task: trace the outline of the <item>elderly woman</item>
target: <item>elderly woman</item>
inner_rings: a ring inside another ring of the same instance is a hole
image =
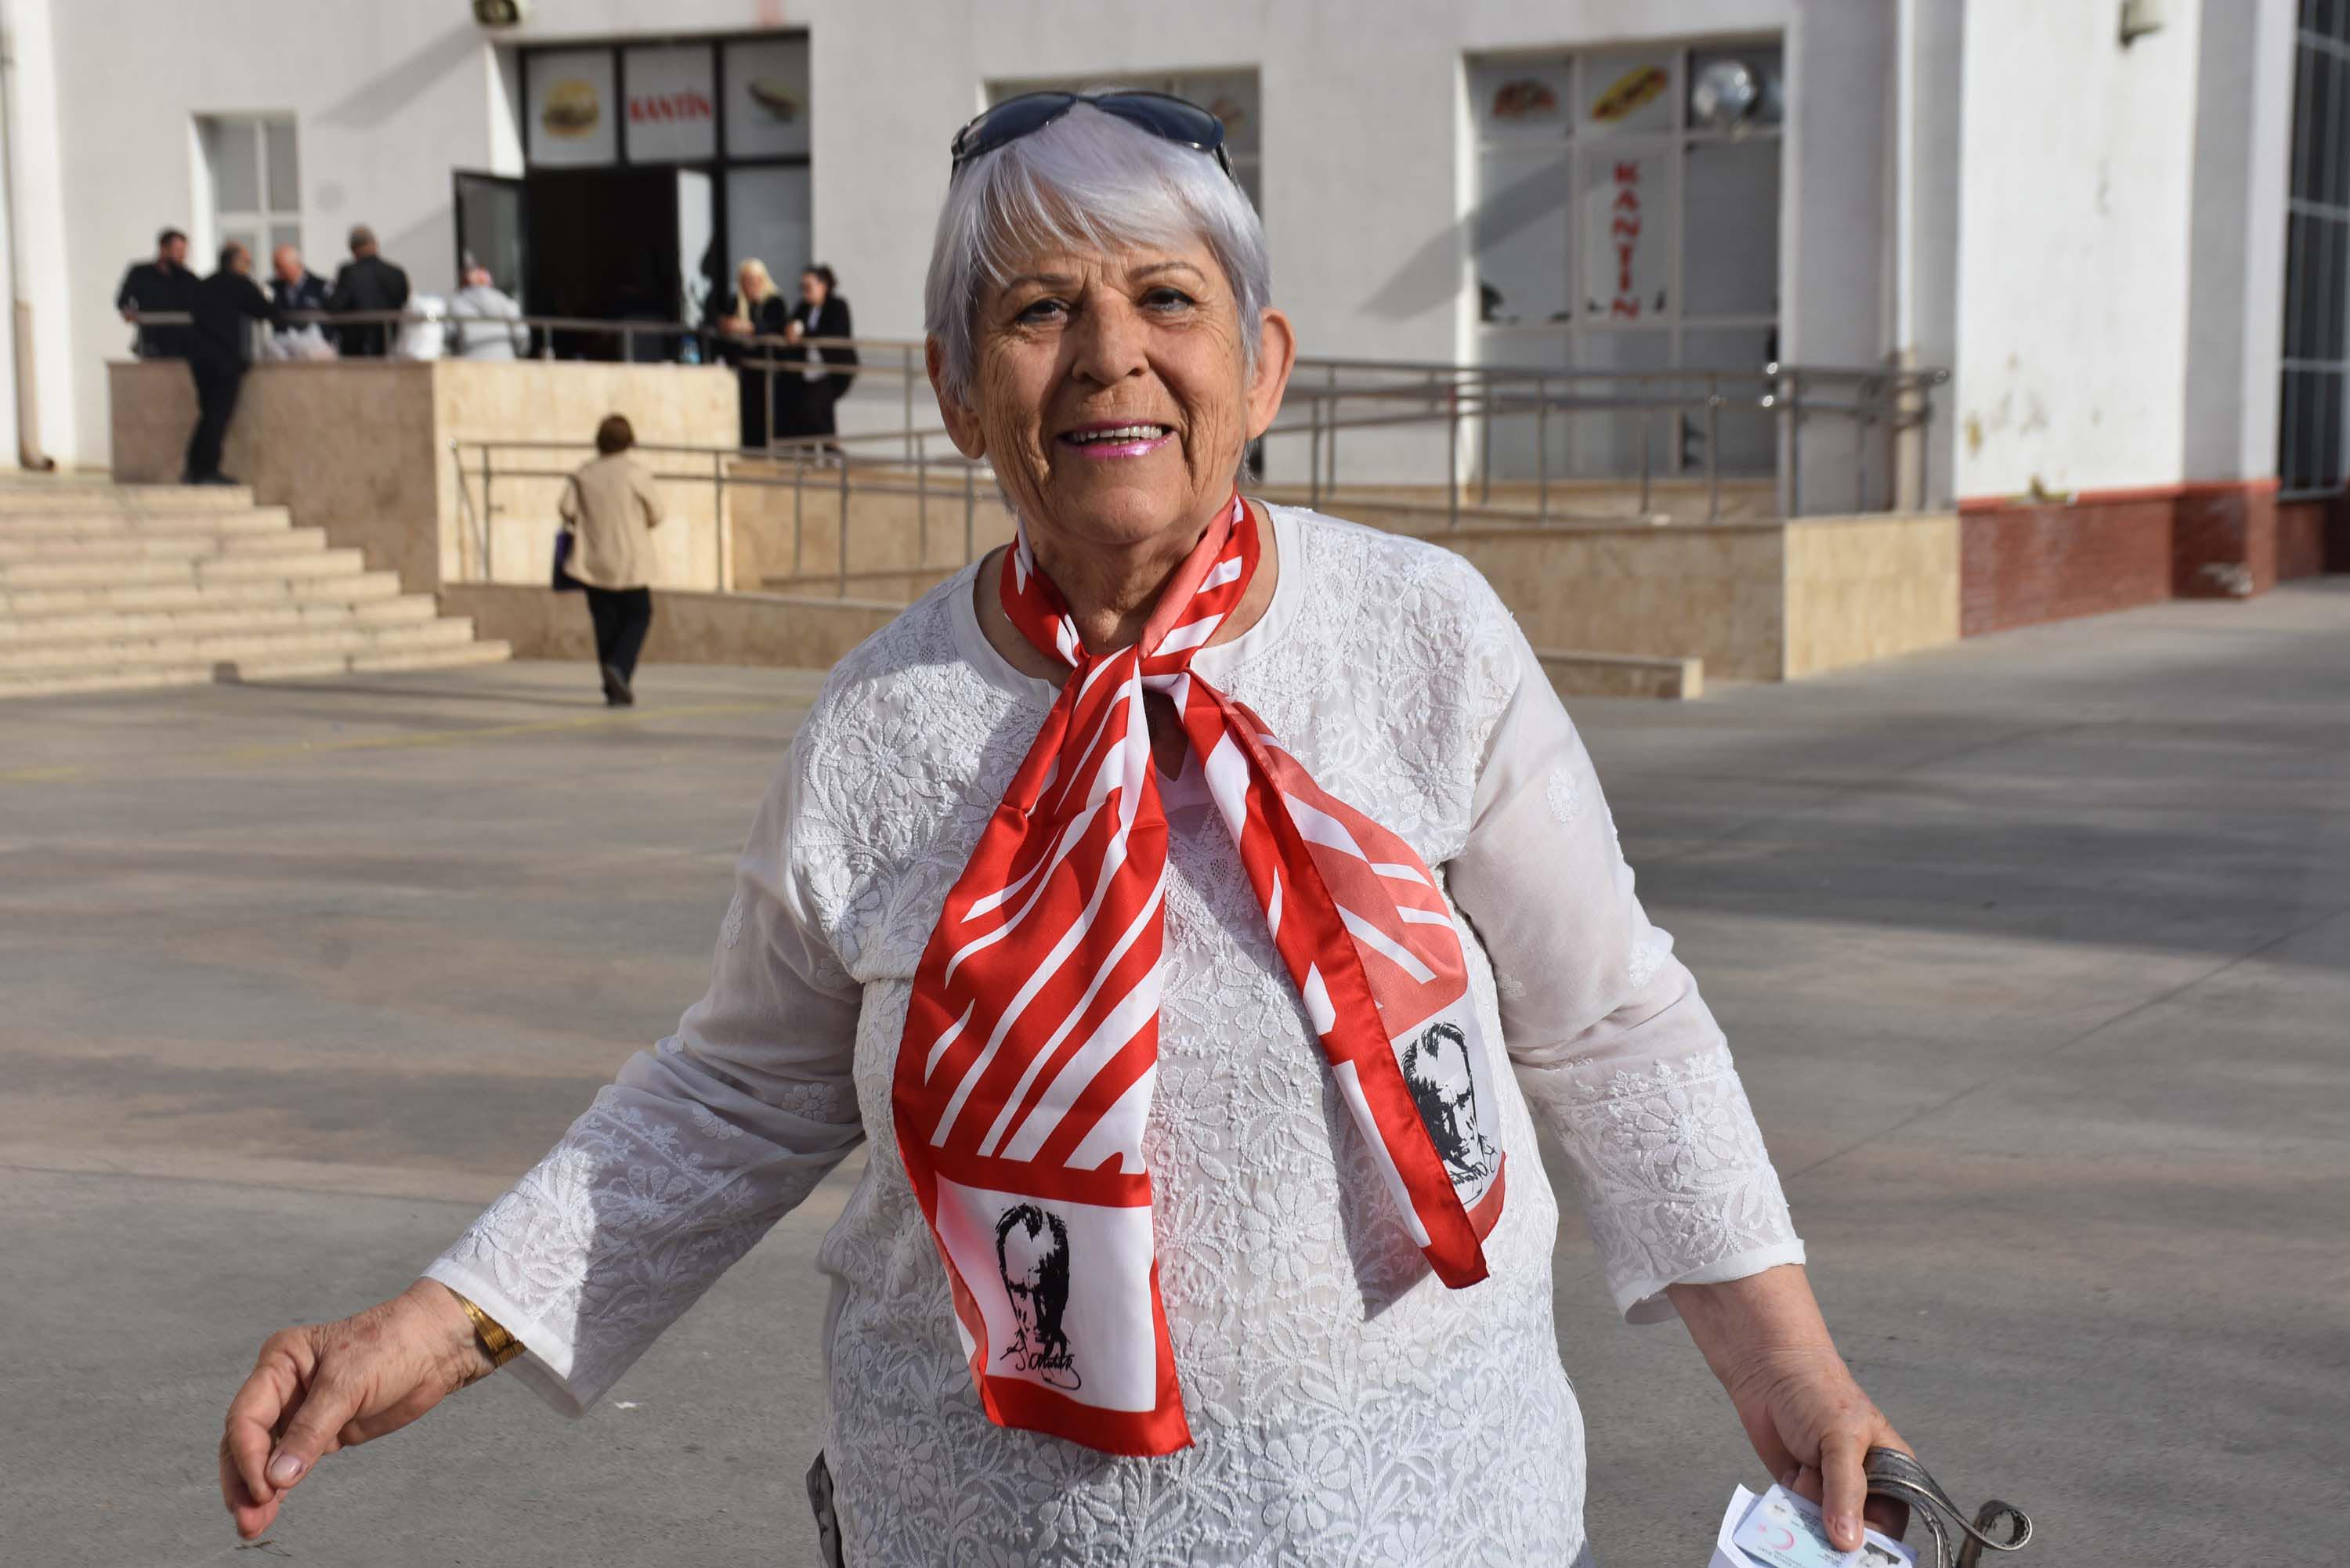
[[[718,357],[735,367],[738,383],[739,442],[743,449],[764,449],[770,442],[775,428],[769,396],[770,382],[778,375],[775,348],[754,343],[753,338],[779,337],[785,333],[789,315],[787,304],[764,262],[756,257],[743,259],[737,267],[736,288],[712,323],[717,337],[713,347]]]
[[[1837,1542],[1859,1544],[1865,1449],[1899,1440],[1846,1371],[1814,1305],[1783,1199],[1719,1027],[1637,898],[1588,755],[1504,607],[1461,558],[1430,545],[1235,494],[1243,447],[1273,422],[1295,355],[1255,214],[1230,175],[1214,118],[1157,94],[1014,99],[959,135],[927,286],[929,373],[957,445],[992,465],[1019,513],[1020,537],[915,605],[836,670],[753,826],[706,996],[404,1295],[347,1322],[278,1334],[229,1411],[222,1481],[241,1532],[257,1533],[321,1454],[396,1428],[504,1361],[558,1409],[584,1412],[701,1293],[860,1141],[871,1145],[862,1180],[826,1241],[829,1425],[812,1485],[832,1559],[856,1564],[1201,1563],[1533,1565],[1585,1562],[1583,1421],[1558,1355],[1551,1303],[1557,1212],[1536,1145],[1547,1127],[1574,1165],[1618,1306],[1631,1321],[1685,1320],[1770,1472],[1824,1500]]]

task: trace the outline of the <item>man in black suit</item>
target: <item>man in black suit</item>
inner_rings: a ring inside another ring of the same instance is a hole
[[[252,276],[252,257],[244,245],[234,242],[222,248],[217,271],[196,286],[191,306],[194,323],[189,330],[187,354],[197,393],[199,416],[187,449],[183,483],[202,484],[236,483],[220,472],[222,448],[247,365],[248,322],[276,320],[277,313]]]
[[[339,269],[328,308],[335,312],[402,310],[411,297],[407,274],[378,254],[377,240],[369,227],[359,224],[350,231],[348,243],[353,258]],[[397,326],[387,323],[349,324],[339,328],[340,353],[345,357],[384,357],[397,339]]]
[[[190,310],[197,280],[186,266],[187,237],[175,228],[166,228],[159,234],[155,259],[130,265],[118,290],[116,305],[126,321],[137,322],[141,314],[152,312],[184,312]],[[141,358],[185,358],[188,328],[181,326],[151,326],[138,325],[133,351]]]

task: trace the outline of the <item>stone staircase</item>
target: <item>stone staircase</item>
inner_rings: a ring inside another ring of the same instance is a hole
[[[510,653],[505,643],[476,641],[470,620],[441,618],[431,596],[402,594],[395,573],[366,571],[359,550],[328,548],[322,530],[295,527],[286,508],[257,506],[243,487],[121,486],[58,480],[0,486],[0,697],[444,668],[502,661]]]

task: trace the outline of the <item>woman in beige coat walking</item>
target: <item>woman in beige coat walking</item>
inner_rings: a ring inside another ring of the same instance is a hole
[[[570,475],[558,510],[570,545],[557,563],[557,574],[584,588],[594,624],[597,655],[608,705],[632,705],[631,678],[653,614],[648,582],[651,566],[650,530],[659,525],[663,515],[651,474],[626,453],[634,444],[633,430],[626,417],[614,413],[601,421],[595,439],[599,456]]]

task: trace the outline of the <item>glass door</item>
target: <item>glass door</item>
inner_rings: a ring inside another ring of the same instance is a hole
[[[489,269],[494,286],[517,301],[526,313],[535,306],[525,292],[527,276],[524,214],[524,182],[522,178],[460,171],[453,174],[457,277],[462,287],[466,268],[475,263]]]

